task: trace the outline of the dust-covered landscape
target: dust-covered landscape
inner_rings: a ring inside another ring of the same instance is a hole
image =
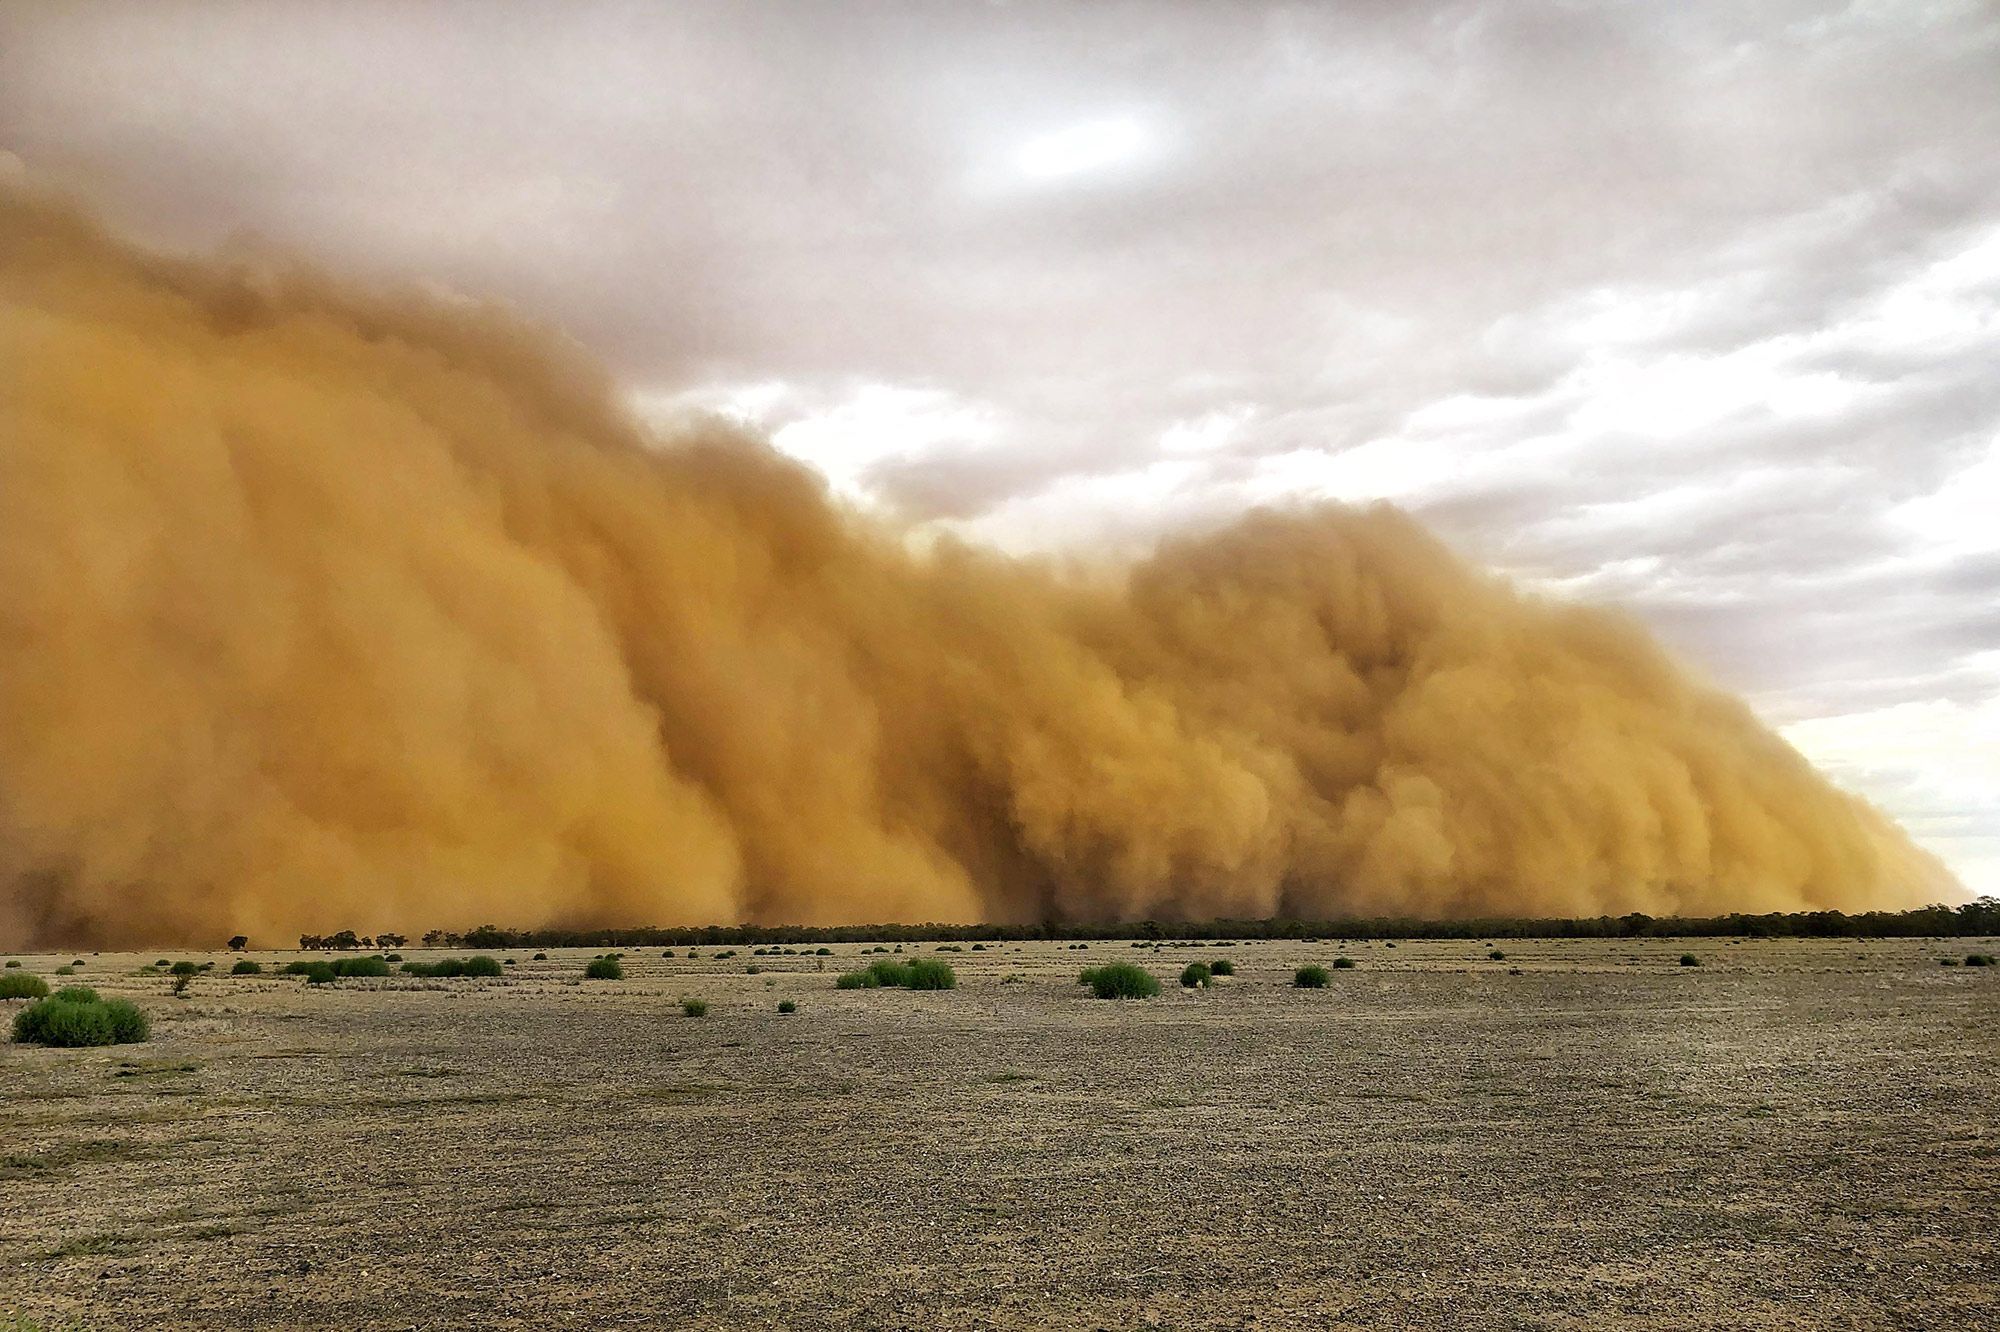
[[[154,1020],[151,1042],[85,1051],[5,1047],[0,1302],[44,1327],[995,1328],[1977,1328],[2000,1320],[2000,1027],[1996,969],[1955,966],[1980,940],[1490,940],[1132,946],[1125,942],[904,946],[956,968],[956,990],[835,989],[835,976],[877,957],[844,943],[827,955],[625,950],[622,981],[583,981],[593,950],[503,953],[503,980],[344,979],[322,986],[270,972],[297,954],[169,954],[218,964],[175,997],[155,955],[87,955],[74,980],[139,1001]],[[1102,1002],[1075,981],[1084,967],[1135,961],[1164,982],[1156,999]],[[1236,973],[1192,990],[1175,983],[1187,963],[1225,959]],[[1295,968],[1346,956],[1325,989],[1294,989]],[[227,975],[238,956],[263,960],[267,975]],[[69,955],[21,958],[44,975]]]
[[[2000,8],[1943,0],[1579,3],[882,3],[0,0],[0,1332],[281,1329],[1634,1332],[2000,1329]]]

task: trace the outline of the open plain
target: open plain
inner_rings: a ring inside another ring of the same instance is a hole
[[[501,980],[354,979],[312,988],[295,976],[230,976],[230,954],[86,955],[75,981],[138,1000],[154,1018],[150,1043],[81,1051],[5,1046],[0,1106],[0,1314],[46,1328],[1138,1328],[1965,1328],[2000,1326],[2000,973],[1941,965],[1978,941],[1494,940],[1160,946],[1010,942],[942,955],[959,969],[956,991],[835,990],[860,948],[775,956],[625,949],[625,980],[582,981],[588,951],[514,952]],[[1100,1002],[1074,982],[1082,966],[1136,960],[1165,982],[1157,1000]],[[143,965],[161,957],[217,961],[179,996]],[[1174,983],[1187,961],[1230,958],[1238,973],[1203,991]],[[1352,956],[1324,991],[1291,988],[1295,966]],[[20,958],[45,978],[71,955]],[[682,1016],[683,995],[709,1001],[706,1018]],[[270,968],[296,955],[251,951]]]

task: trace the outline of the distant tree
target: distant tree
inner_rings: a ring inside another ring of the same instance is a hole
[[[379,933],[375,938],[376,946],[386,949],[399,949],[407,943],[407,937],[394,933]]]
[[[247,945],[248,937],[240,934],[229,938],[227,947],[233,951],[242,951]]]
[[[328,948],[349,950],[359,948],[362,943],[354,931],[350,930],[342,930],[327,938],[322,945]]]

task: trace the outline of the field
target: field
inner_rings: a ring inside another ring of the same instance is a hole
[[[1979,941],[1498,941],[1504,960],[1476,941],[1161,947],[1008,943],[941,955],[959,969],[957,991],[834,990],[857,946],[822,957],[625,954],[623,981],[581,981],[590,952],[516,953],[502,980],[342,980],[228,976],[230,954],[83,955],[78,981],[139,1000],[155,1019],[149,1044],[84,1050],[0,1046],[0,1327],[97,1328],[1718,1328],[2000,1327],[2000,970],[1939,967]],[[1166,982],[1157,1000],[1104,1003],[1074,983],[1082,966],[1139,961]],[[158,957],[218,960],[176,999],[167,976],[132,972]],[[1238,974],[1199,992],[1175,984],[1184,963],[1228,957]],[[1294,967],[1353,957],[1323,991],[1291,988]],[[21,958],[45,977],[70,956]],[[683,1017],[681,996],[706,998],[707,1017]]]

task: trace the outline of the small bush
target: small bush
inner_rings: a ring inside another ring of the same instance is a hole
[[[1209,965],[1213,976],[1233,976],[1235,972],[1233,961],[1226,959],[1218,959]]]
[[[939,959],[917,959],[906,965],[903,985],[909,989],[932,991],[956,989],[956,973],[951,965]]]
[[[1180,976],[1180,983],[1183,988],[1207,988],[1211,984],[1212,971],[1208,964],[1193,962],[1186,966]]]
[[[777,1008],[777,1012],[781,1014],[791,1014],[796,1012],[797,1004],[791,1000],[783,1000],[778,1003]]]
[[[403,955],[398,952],[389,952],[384,959],[386,962],[399,963],[404,960]]]
[[[245,959],[237,961],[232,967],[230,975],[254,975],[263,973],[263,966],[259,961]]]
[[[1938,964],[1943,967],[1958,967],[1960,964],[1960,960],[1952,957],[1942,957],[1938,959]]]
[[[9,969],[19,968],[21,964],[17,959],[10,959],[5,962],[5,967]]]
[[[338,974],[333,965],[323,961],[308,963],[303,973],[309,985],[320,985],[329,984],[336,980]]]
[[[67,976],[74,975],[76,968],[70,964],[64,964],[55,969],[54,974],[60,976]]]
[[[517,960],[511,957],[504,959],[504,965],[509,967],[517,965]]]
[[[1161,992],[1158,979],[1142,968],[1126,963],[1114,963],[1082,972],[1081,983],[1088,985],[1099,999],[1151,998]]]
[[[820,956],[829,956],[833,955],[833,950],[829,947],[820,947],[815,950],[815,955]]]
[[[281,970],[280,974],[287,975],[306,975],[316,963],[304,960],[296,960],[286,964]]]
[[[182,960],[173,962],[169,968],[170,975],[178,976],[192,976],[198,973],[200,969],[193,961]]]
[[[751,975],[761,974],[763,967],[757,964],[748,964],[745,969],[746,974]]]
[[[14,1040],[63,1047],[80,1047],[145,1041],[149,1035],[149,1022],[143,1013],[127,1000],[102,1001],[85,987],[69,987],[18,1012],[13,1025]]]
[[[1496,948],[1489,951],[1488,956],[1491,960],[1499,961],[1505,959],[1506,955],[1504,951]]]
[[[682,998],[680,1006],[684,1016],[691,1018],[704,1018],[708,1012],[708,1004],[704,1000],[697,998]]]
[[[41,999],[49,994],[48,986],[40,977],[29,973],[0,976],[0,999]]]
[[[1353,958],[1342,955],[1335,958],[1332,963],[1333,969],[1354,969],[1357,965]]]
[[[1684,953],[1679,957],[1678,964],[1683,967],[1697,967],[1701,965],[1701,959],[1692,953]]]
[[[169,959],[163,958],[157,960],[151,965],[156,968],[168,968],[171,964]]]
[[[145,1014],[129,1001],[116,999],[104,1003],[104,1007],[112,1021],[114,1043],[140,1043],[146,1041],[150,1034],[150,1023]]]
[[[1328,984],[1330,977],[1326,968],[1316,965],[1308,965],[1297,968],[1293,981],[1294,988],[1323,988]]]
[[[619,961],[609,956],[593,959],[585,968],[585,978],[595,980],[621,980],[623,976],[622,966]]]
[[[675,958],[675,952],[671,949],[666,949],[661,954],[661,958],[668,960]]]
[[[880,960],[870,965],[869,971],[875,978],[878,985],[888,987],[898,987],[908,984],[908,968],[902,963],[891,960]]]
[[[114,1026],[105,1005],[97,1002],[76,1003],[44,998],[15,1015],[13,1030],[14,1041],[68,1048],[107,1045],[114,1042]]]
[[[391,974],[391,970],[385,958],[378,956],[339,959],[331,964],[334,975],[338,977],[385,977]]]
[[[1971,953],[1965,959],[1965,965],[1972,967],[1990,967],[1996,965],[1996,959],[1993,955],[1976,953]]]
[[[840,974],[836,978],[835,984],[837,989],[848,990],[881,987],[881,981],[872,970],[863,969]]]
[[[503,975],[503,968],[497,960],[488,955],[477,955],[465,960],[463,967],[463,975],[472,978],[496,978]]]
[[[538,961],[547,961],[547,956],[546,952],[536,952],[533,956],[531,960]]]

